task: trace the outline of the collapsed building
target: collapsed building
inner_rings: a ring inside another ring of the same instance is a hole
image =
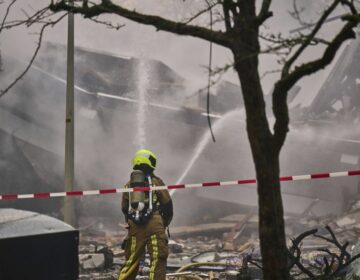
[[[143,120],[146,144],[159,155],[159,174],[168,184],[210,181],[224,181],[255,178],[244,120],[243,103],[238,86],[228,82],[220,82],[211,92],[210,114],[217,143],[212,143],[208,128],[206,109],[207,90],[188,91],[186,81],[163,62],[118,56],[77,47],[75,55],[75,70],[76,128],[75,159],[76,189],[95,189],[121,186],[128,180],[131,157],[138,144],[139,111],[144,110],[147,117]],[[25,79],[0,101],[0,137],[1,157],[0,161],[1,193],[34,193],[62,191],[63,187],[63,165],[66,73],[65,65],[66,47],[48,43],[44,47]],[[359,89],[360,83],[360,71],[358,61],[360,43],[358,39],[345,48],[311,105],[307,107],[291,106],[300,89],[297,85],[289,94],[291,129],[281,155],[281,171],[284,176],[359,169],[360,117]],[[176,213],[172,235],[179,243],[170,243],[169,271],[178,270],[190,262],[232,262],[232,268],[237,268],[249,252],[257,258],[260,253],[256,234],[258,220],[256,214],[257,197],[254,185],[216,189],[178,191],[174,196]],[[360,187],[359,177],[353,177],[283,183],[283,193],[287,234],[295,235],[312,227],[330,224],[341,239],[356,241],[360,226],[358,195]],[[80,279],[114,279],[125,257],[120,243],[126,232],[120,229],[118,223],[123,221],[117,195],[98,197],[74,198],[81,233],[80,256]],[[9,207],[36,211],[60,217],[63,203],[61,199],[38,199],[34,200],[1,201],[1,208]],[[222,265],[216,267],[200,266],[204,277],[209,270],[228,275],[218,279],[230,279],[233,272]],[[321,242],[310,240],[302,247],[309,251],[315,248],[328,248]],[[22,62],[15,59],[6,59],[4,67],[22,67]],[[140,104],[139,95],[146,90],[145,104]],[[271,103],[269,94],[265,99],[270,113]],[[108,272],[110,278],[104,278],[104,269]]]
[[[300,89],[296,86],[290,93],[288,101],[290,105],[290,130],[281,153],[281,175],[301,175],[334,171],[358,170],[360,166],[360,132],[359,128],[360,118],[360,66],[358,62],[360,53],[360,42],[359,38],[346,46],[333,66],[327,78],[309,106],[305,107],[291,103]],[[299,214],[309,207],[315,215],[339,214],[348,209],[350,202],[359,198],[360,180],[356,177],[351,178],[317,180],[298,182],[282,183],[283,188],[282,192],[285,211],[288,213]],[[238,132],[244,137],[228,138],[227,146],[233,147],[236,151],[234,158],[225,161],[220,172],[215,176],[224,176],[219,179],[232,178],[237,173],[239,178],[254,178],[251,155],[245,131],[245,125],[239,124]],[[253,206],[257,205],[256,188],[250,187],[233,188],[222,191],[214,190],[203,192],[199,190],[197,194],[209,198]],[[216,152],[216,145],[213,146],[205,151],[207,157],[219,158],[222,152],[221,148]],[[207,162],[206,169],[216,170],[216,162]],[[267,105],[270,113],[271,101],[267,100]],[[238,164],[234,166],[235,157],[239,157]]]
[[[111,55],[77,47],[75,57],[75,78],[76,144],[75,169],[76,179],[75,188],[90,189],[96,187],[122,186],[128,180],[131,155],[136,148],[139,105],[138,96],[140,91],[146,91],[146,106],[140,109],[146,111],[146,137],[149,145],[159,152],[167,181],[173,180],[186,160],[192,154],[192,147],[186,143],[193,143],[206,128],[206,111],[195,103],[187,107],[182,105],[187,102],[185,80],[174,71],[162,62],[153,60],[142,61],[136,58]],[[2,193],[24,193],[61,191],[63,187],[64,124],[66,76],[66,46],[47,43],[42,48],[41,52],[24,79],[16,85],[12,91],[1,99],[0,112],[2,121],[0,125],[0,142],[2,153],[1,165]],[[38,211],[58,215],[62,207],[62,200],[28,201],[3,201],[2,206]],[[114,212],[108,209],[117,208],[119,197],[112,197],[109,204],[98,198],[91,202],[104,209],[104,216]],[[13,58],[6,58],[7,69],[21,69],[23,62]],[[217,106],[220,113],[231,109],[223,102]],[[170,160],[170,154],[176,154],[178,158],[176,162]],[[8,78],[5,74],[0,77],[4,81]],[[231,91],[230,95],[237,96],[237,92]],[[226,83],[225,90],[231,85]],[[115,215],[121,216],[119,210]]]
[[[75,170],[76,178],[75,189],[94,189],[112,186],[120,187],[128,180],[129,160],[137,147],[139,103],[138,98],[140,90],[146,90],[145,112],[146,117],[143,129],[146,136],[146,142],[159,156],[159,170],[166,183],[174,184],[191,162],[192,157],[199,152],[190,169],[182,180],[187,183],[255,178],[254,170],[245,128],[242,97],[238,86],[228,82],[221,82],[212,90],[210,111],[217,142],[212,143],[207,135],[206,90],[188,92],[186,81],[172,69],[160,61],[124,57],[76,47],[75,58],[75,107],[76,117]],[[27,75],[0,103],[0,142],[2,153],[0,173],[2,179],[2,193],[25,193],[61,191],[63,187],[64,116],[66,75],[66,46],[47,43]],[[359,132],[356,125],[359,121],[359,68],[356,58],[359,54],[359,39],[347,46],[333,68],[328,78],[309,107],[291,107],[291,130],[281,155],[281,171],[283,175],[293,175],[359,169]],[[350,200],[358,195],[359,179],[354,177],[286,183],[283,192],[285,212],[295,214],[302,213],[307,207],[312,206],[312,211],[318,215],[342,212]],[[181,225],[195,213],[211,213],[207,206],[222,203],[253,208],[257,204],[256,189],[251,185],[217,190],[184,191],[175,194],[175,202],[190,201],[192,206],[179,209],[177,219]],[[121,216],[118,196],[76,199],[79,206],[77,210],[90,216]],[[62,206],[62,200],[2,201],[3,206],[39,211],[58,215]],[[19,68],[23,62],[13,59],[6,59],[4,67]],[[301,89],[297,86],[289,93],[289,103],[293,100]],[[231,207],[221,207],[226,212],[231,213]],[[267,105],[271,108],[270,95],[267,95]],[[90,207],[93,203],[99,207]],[[188,194],[194,192],[195,196]]]

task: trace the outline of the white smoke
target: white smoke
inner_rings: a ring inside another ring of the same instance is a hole
[[[138,92],[139,104],[126,110],[120,109],[106,114],[104,119],[93,113],[97,108],[88,108],[88,104],[77,103],[79,116],[75,128],[77,132],[77,176],[81,178],[79,188],[89,188],[119,186],[126,182],[131,168],[130,160],[135,150],[146,145],[158,155],[158,167],[156,171],[168,184],[183,183],[185,179],[190,182],[205,181],[212,179],[223,179],[227,180],[248,178],[252,176],[253,167],[244,128],[233,121],[228,130],[222,131],[220,123],[226,121],[226,117],[219,121],[215,128],[215,137],[224,139],[215,143],[209,148],[209,133],[205,121],[200,125],[191,123],[191,116],[183,115],[175,120],[174,111],[165,112],[160,119],[147,104],[152,101],[147,89],[149,85],[149,71],[144,60],[153,59],[161,61],[176,71],[187,81],[188,91],[182,95],[190,95],[206,84],[208,71],[203,67],[209,63],[209,43],[202,40],[181,36],[159,31],[152,27],[139,25],[114,15],[107,15],[99,18],[127,24],[117,32],[76,15],[75,26],[76,45],[103,52],[143,58],[138,69]],[[129,1],[118,1],[126,4],[128,8],[163,16],[176,20],[189,18],[204,6],[204,1]],[[2,32],[0,46],[4,58],[9,55],[26,62],[36,45],[36,36],[31,33],[35,30],[17,29]],[[33,108],[24,105],[24,112],[29,111],[36,116],[46,116],[41,119],[58,133],[56,145],[63,148],[63,115],[57,111],[60,101],[43,99],[48,102],[32,104]],[[271,32],[286,32],[298,26],[289,16],[288,11],[292,1],[275,1],[273,6],[274,16],[266,24]],[[7,102],[14,105],[22,101],[22,94],[32,94],[31,92],[42,92],[46,97],[46,91],[54,90],[46,83],[52,79],[48,77],[36,81],[36,88],[10,92],[6,99],[0,99],[0,103]],[[303,90],[300,94],[305,103],[312,99],[325,76],[324,72],[313,76],[301,83]],[[66,45],[66,20],[45,33],[45,40]],[[214,45],[213,56],[214,67],[232,63],[232,53],[225,48]],[[16,18],[23,15],[21,9],[35,9],[49,2],[46,0],[32,2],[33,7],[29,8],[27,1],[20,1],[9,18]],[[273,70],[277,58],[263,55],[260,59],[260,71]],[[277,76],[269,76],[263,82],[265,92],[269,92]],[[238,84],[238,77],[231,69],[223,78]],[[119,197],[105,198],[102,202],[111,200],[114,208],[118,209]],[[334,34],[334,27],[331,23],[324,33]],[[206,15],[198,21],[205,26],[208,22]],[[284,165],[290,166],[295,159],[288,157]],[[14,71],[5,60],[4,71]],[[92,198],[84,201],[91,210]],[[64,57],[59,57],[59,64],[66,62]],[[313,57],[313,53],[307,53],[304,59]],[[112,102],[98,96],[100,102]],[[172,91],[165,94],[170,100]],[[43,141],[50,141],[48,134]],[[101,76],[100,68],[97,73]],[[300,166],[300,159],[296,159]]]

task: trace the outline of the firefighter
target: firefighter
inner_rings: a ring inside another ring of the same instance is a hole
[[[165,231],[166,227],[170,224],[173,214],[173,206],[171,196],[167,190],[155,191],[123,193],[121,206],[129,227],[125,245],[125,250],[126,262],[121,268],[118,280],[130,280],[135,279],[139,268],[139,263],[147,249],[150,255],[150,267],[149,280],[165,280],[166,276],[166,264],[168,253],[168,240]],[[124,188],[146,186],[158,186],[165,185],[163,181],[158,177],[154,175],[157,159],[155,155],[149,150],[143,149],[136,152],[132,160],[133,170],[129,181]]]

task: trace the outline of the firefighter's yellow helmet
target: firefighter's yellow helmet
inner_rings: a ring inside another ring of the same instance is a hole
[[[157,159],[156,155],[149,150],[145,149],[141,149],[136,152],[132,160],[132,166],[135,167],[133,166],[144,164],[149,166],[153,169],[155,169],[156,165]]]

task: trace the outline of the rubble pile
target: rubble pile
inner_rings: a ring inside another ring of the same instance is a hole
[[[244,256],[243,252],[251,251],[259,256],[259,244],[257,239],[248,237],[240,239],[234,237],[234,233],[239,228],[238,223],[232,222],[227,222],[225,217],[224,221],[220,220],[216,223],[201,224],[194,226],[171,227],[171,237],[169,240],[169,254],[167,266],[168,273],[167,276],[169,280],[174,279],[224,279],[222,280],[235,279],[240,274],[239,270],[243,266]],[[99,280],[105,280],[116,279],[121,266],[125,261],[124,250],[121,248],[122,242],[126,235],[126,232],[106,232],[85,229],[81,231],[79,254],[80,266],[80,280],[90,279]],[[149,256],[147,255],[140,265],[138,279],[148,279],[147,275],[150,269],[150,263]],[[241,237],[239,233],[237,237]],[[245,242],[240,241],[246,239]]]
[[[323,217],[317,217],[312,215],[304,216],[297,220],[292,226],[287,228],[287,232],[291,232],[291,234],[297,233],[297,234],[311,228],[318,228],[320,231],[323,230],[326,225],[330,226],[333,231],[338,239],[343,242],[348,241],[352,244],[356,243],[360,233],[360,200],[351,205],[347,211],[340,216],[330,215]]]
[[[90,230],[82,230],[80,237],[79,254],[80,272],[79,279],[82,280],[88,279],[99,280],[108,280],[117,279],[117,275],[121,265],[125,262],[124,250],[121,247],[122,240],[124,239],[126,233],[123,231],[119,231],[119,233],[106,231]]]
[[[220,218],[217,222],[170,228],[171,237],[169,241],[169,253],[167,267],[167,276],[168,280],[177,279],[216,279],[220,280],[239,279],[241,274],[247,274],[252,279],[262,279],[259,242],[257,235],[258,216],[253,213],[240,213]],[[110,232],[83,230],[81,234],[79,253],[80,265],[80,280],[84,279],[105,280],[116,279],[121,266],[125,261],[124,251],[121,247],[122,242],[126,235],[126,231]],[[294,238],[303,232],[316,228],[318,229],[317,235],[329,236],[329,232],[324,227],[329,226],[340,243],[349,241],[351,250],[357,242],[360,231],[360,201],[352,205],[346,213],[338,217],[334,216],[317,217],[308,213],[306,215],[285,217],[286,225],[286,231],[290,248]],[[338,253],[338,249],[334,244],[314,235],[309,235],[300,243],[301,253],[301,261],[304,266],[310,268],[315,265],[321,264],[325,252]],[[140,263],[139,275],[137,279],[147,279],[150,265],[149,255]]]

